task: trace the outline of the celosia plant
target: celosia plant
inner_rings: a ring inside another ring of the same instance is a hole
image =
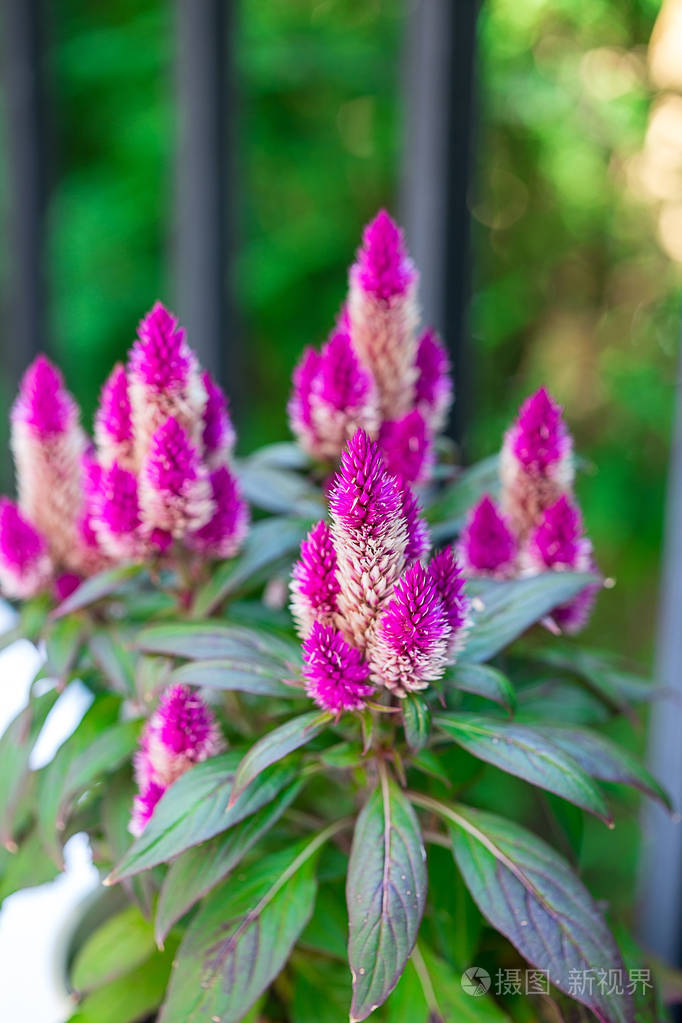
[[[11,417],[18,499],[0,501],[0,585],[5,596],[20,603],[16,635],[42,642],[45,657],[27,706],[0,740],[2,892],[51,877],[61,868],[63,843],[76,831],[86,831],[105,886],[96,931],[70,951],[75,1023],[156,1018],[162,1023],[311,1023],[374,1018],[394,1023],[584,1018],[572,998],[605,1023],[653,1019],[649,990],[639,993],[624,972],[645,962],[629,941],[622,951],[574,867],[544,839],[557,836],[571,859],[578,861],[576,807],[611,825],[615,822],[599,782],[627,784],[666,804],[667,796],[635,759],[593,730],[650,690],[614,660],[561,637],[582,627],[601,582],[574,493],[572,445],[561,411],[543,389],[526,402],[497,457],[418,493],[411,487],[432,477],[435,440],[452,396],[444,351],[431,332],[416,334],[416,274],[396,225],[382,212],[366,231],[339,323],[321,354],[309,349],[298,369],[290,412],[301,445],[325,466],[317,490],[293,445],[274,447],[233,465],[234,434],[222,391],[201,369],[176,320],[159,304],[144,318],[126,366],[117,365],[104,385],[91,444],[57,369],[41,357],[27,371]],[[48,766],[33,770],[30,754],[47,714],[74,679],[90,693],[90,708]],[[281,514],[249,523],[240,482],[252,490],[259,472]],[[484,980],[528,969],[521,986]],[[608,988],[598,978],[626,977]]]

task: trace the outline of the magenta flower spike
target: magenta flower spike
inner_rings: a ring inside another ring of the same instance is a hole
[[[168,787],[194,764],[201,762],[223,751],[225,744],[219,728],[211,711],[198,694],[188,686],[177,684],[165,689],[158,707],[149,720],[142,735],[140,748],[134,761],[136,779],[140,792],[134,802],[130,831],[138,836],[147,824],[159,800]]]
[[[566,497],[562,496],[546,510],[539,524],[530,536],[523,554],[523,568],[526,573],[533,574],[549,570],[557,571],[598,572],[594,559],[591,542],[583,533],[582,519],[579,508]],[[587,623],[601,583],[595,582],[585,587],[570,601],[553,609],[550,617],[561,630],[570,634],[580,631]]]
[[[429,575],[440,597],[451,632],[449,640],[449,650],[450,654],[462,648],[470,623],[470,602],[466,593],[466,583],[454,550],[450,545],[434,555],[428,566]]]
[[[592,545],[588,538],[583,535],[583,525],[579,508],[564,495],[545,511],[539,524],[529,538],[524,555],[525,565],[537,571],[560,570],[589,571],[592,557]]]
[[[516,421],[506,433],[500,459],[500,473],[502,484],[502,506],[518,536],[523,539],[539,521],[543,512],[563,493],[569,493],[573,485],[574,471],[572,455],[572,440],[563,420],[561,408],[549,395],[544,387],[523,402]]]
[[[451,632],[443,602],[427,568],[417,562],[409,568],[395,585],[392,598],[385,607],[380,616],[375,636],[368,650],[373,679],[382,684],[400,697],[404,697],[407,693],[423,689],[443,675],[447,663]]]
[[[418,274],[407,253],[402,232],[385,210],[381,210],[372,222],[365,228],[362,245],[350,270],[347,309],[353,346],[363,364],[370,370],[377,384],[381,418],[399,418],[412,408],[417,374],[416,362],[417,346],[416,331],[418,320],[416,294]]]
[[[153,434],[170,418],[175,419],[194,445],[200,446],[204,427],[204,413],[207,397],[195,355],[186,343],[184,329],[179,326],[177,319],[158,301],[138,326],[138,339],[131,348],[128,371],[129,391],[134,438],[136,467],[140,466],[147,454]]]
[[[48,587],[52,578],[53,568],[46,542],[40,533],[22,514],[18,507],[7,498],[0,498],[0,592],[9,599],[29,599]]]
[[[114,462],[127,469],[132,468],[134,464],[133,433],[127,374],[122,364],[117,363],[102,388],[99,407],[96,413],[94,430],[99,462],[108,467]]]
[[[215,509],[210,519],[198,530],[188,535],[186,539],[189,546],[209,557],[221,559],[233,557],[241,547],[248,531],[249,521],[249,508],[241,494],[238,482],[232,472],[224,465],[214,470],[210,475],[210,482],[212,501]]]
[[[289,404],[291,426],[305,450],[313,457],[322,460],[337,460],[347,442],[360,427],[374,434],[379,424],[376,403],[376,389],[371,374],[362,367],[354,351],[347,331],[337,328],[319,355],[308,348],[294,376],[294,392]]]
[[[314,457],[316,452],[319,440],[313,427],[311,405],[312,384],[318,372],[320,361],[320,354],[311,347],[306,347],[303,352],[301,359],[295,368],[292,377],[292,393],[287,406],[290,425],[293,432],[305,450]]]
[[[133,473],[122,467],[115,461],[110,467],[101,470],[97,487],[92,499],[92,527],[102,549],[113,559],[135,559],[144,553],[145,547],[141,535],[141,522],[137,478]]]
[[[235,432],[229,413],[227,397],[221,388],[206,370],[202,375],[202,381],[207,397],[206,404],[203,415],[203,427],[202,440],[204,457],[207,464],[210,468],[216,468],[227,464],[231,458],[236,440]]]
[[[369,628],[376,616],[380,605],[403,569],[408,538],[407,524],[403,509],[403,496],[397,480],[387,473],[376,443],[360,429],[349,443],[342,456],[340,469],[335,479],[330,499],[331,530],[337,557],[339,586],[338,605],[346,637],[363,651],[367,641]]]
[[[450,372],[450,364],[446,350],[433,329],[427,329],[419,339],[416,358],[417,374],[415,389],[415,397],[416,405],[427,422],[432,433],[437,434],[444,428],[453,398],[453,387]]]
[[[325,521],[320,521],[310,532],[301,545],[301,555],[293,569],[291,583],[291,609],[300,637],[306,639],[316,621],[324,625],[334,625],[338,618],[338,597],[340,590],[337,574],[337,559],[330,530]]]
[[[135,837],[139,837],[143,832],[154,812],[156,806],[165,792],[167,788],[154,782],[149,782],[138,795],[134,797],[132,814],[129,829],[130,833]]]
[[[467,576],[487,576],[497,578],[510,578],[516,574],[517,568],[518,545],[505,517],[490,496],[486,494],[480,500],[470,511],[460,537],[457,549],[462,569]]]
[[[303,644],[304,672],[306,691],[319,707],[338,715],[347,710],[361,710],[372,690],[369,680],[369,668],[359,651],[348,644],[341,633],[332,626],[315,621],[309,635]]]
[[[158,428],[150,440],[149,449],[140,471],[139,488],[139,500],[143,532],[148,535],[157,530],[169,533],[178,540],[201,529],[213,516],[215,509],[209,476],[199,457],[197,449],[177,419],[171,417]]]
[[[61,372],[42,354],[26,369],[11,415],[11,443],[16,469],[20,510],[47,540],[53,560],[76,572],[80,570],[79,522],[83,503],[82,458],[88,442],[79,424],[78,406],[65,387]]]
[[[382,424],[379,436],[379,446],[388,471],[406,483],[422,483],[430,477],[434,460],[432,446],[432,435],[421,412],[416,407],[400,419],[386,421]]]
[[[82,463],[83,498],[78,526],[79,556],[79,574],[87,576],[99,571],[108,565],[108,556],[100,544],[95,525],[95,518],[103,471],[102,465],[94,456],[93,450],[89,448],[83,456]]]

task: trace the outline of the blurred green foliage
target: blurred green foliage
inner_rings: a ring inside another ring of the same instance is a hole
[[[653,0],[484,0],[481,17],[478,158],[471,203],[475,226],[472,322],[475,390],[468,442],[470,458],[492,452],[521,398],[542,380],[564,404],[579,447],[595,467],[579,483],[585,514],[603,569],[620,584],[601,598],[591,631],[598,642],[648,656],[655,621],[659,550],[679,331],[679,272],[656,238],[657,207],[637,190],[633,165],[643,147],[655,94],[647,73],[647,46],[660,3]],[[381,204],[397,210],[403,100],[401,66],[407,4],[381,0],[358,4],[350,0],[241,0],[235,44],[238,70],[238,172],[235,184],[239,227],[236,284],[239,319],[232,342],[248,352],[246,390],[250,397],[239,426],[241,451],[287,435],[285,407],[290,371],[304,345],[322,341],[345,293],[346,273],[363,225]],[[55,352],[89,422],[103,377],[131,342],[138,319],[158,296],[173,305],[173,154],[174,150],[173,5],[159,0],[110,0],[105,4],[66,0],[53,10],[49,61],[56,167],[49,217],[50,322]]]

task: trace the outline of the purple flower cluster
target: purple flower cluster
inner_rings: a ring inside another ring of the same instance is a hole
[[[464,592],[464,582],[452,548],[442,551],[423,565],[429,546],[428,534],[415,498],[407,484],[389,471],[377,443],[360,429],[346,446],[330,494],[330,525],[320,521],[301,545],[301,555],[292,576],[292,610],[302,639],[307,691],[319,706],[334,713],[361,708],[374,685],[387,688],[401,697],[440,678],[463,638],[468,623],[468,602]]]
[[[169,786],[193,765],[214,756],[225,748],[224,740],[212,713],[198,694],[186,686],[178,684],[170,687],[164,693],[158,707],[146,725],[134,763],[136,780],[139,792],[134,801],[130,830],[133,835],[139,836],[146,826],[157,804]]]
[[[79,411],[57,368],[40,355],[26,371],[11,415],[12,447],[16,466],[18,505],[3,500],[0,529],[0,587],[7,596],[28,598],[52,584],[60,595],[74,582],[120,560],[137,560],[162,554],[178,543],[209,558],[228,558],[238,551],[248,527],[248,509],[230,465],[235,437],[223,391],[200,367],[175,317],[158,302],[142,321],[126,367],[117,363],[104,385],[95,419],[93,445],[79,424]]]
[[[501,499],[499,508],[489,495],[485,495],[470,512],[458,544],[459,557],[466,575],[499,578],[533,575],[547,571],[597,572],[591,543],[584,535],[581,515],[573,490],[574,471],[572,455],[572,440],[562,416],[562,411],[543,387],[524,402],[514,423],[506,433],[500,459]],[[600,584],[596,583],[585,588],[570,603],[554,609],[551,616],[555,625],[569,633],[576,632],[586,624]]]
[[[419,336],[416,291],[419,276],[406,251],[402,232],[383,209],[365,229],[355,264],[350,268],[348,297],[333,333],[319,352],[307,347],[293,375],[293,389],[289,404],[290,424],[303,447],[314,459],[336,463],[347,443],[360,428],[377,440],[386,463],[409,484],[429,479],[433,463],[433,441],[444,424],[453,397],[447,354],[432,329]]]

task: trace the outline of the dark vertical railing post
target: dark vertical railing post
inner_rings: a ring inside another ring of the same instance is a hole
[[[677,397],[677,415],[670,462],[658,638],[656,676],[665,693],[652,709],[649,744],[649,763],[652,771],[670,793],[677,812],[672,816],[650,802],[643,809],[643,843],[640,894],[640,936],[644,945],[660,958],[675,966],[682,963],[682,789],[682,429],[682,353],[681,349]]]
[[[2,20],[0,25],[3,96],[5,109],[4,140],[8,172],[8,204],[3,217],[5,228],[7,277],[5,290],[8,319],[3,328],[4,335],[2,365],[5,386],[12,391],[19,375],[37,351],[46,347],[46,288],[44,264],[45,223],[47,199],[47,156],[41,0],[2,0]]]
[[[475,103],[476,30],[479,0],[414,0],[407,21],[405,91],[406,121],[404,139],[403,212],[409,245],[421,272],[421,297],[425,321],[434,325],[442,334],[451,354],[457,395],[451,426],[452,436],[461,444],[468,416],[468,400],[471,390],[471,371],[469,349],[469,309],[471,286],[471,262],[469,197],[472,177]]]
[[[220,378],[230,371],[232,339],[229,332],[231,306],[229,261],[231,229],[230,203],[232,103],[231,43],[235,4],[230,0],[176,0],[177,28],[177,72],[179,123],[177,156],[176,287],[178,313],[203,364]]]

